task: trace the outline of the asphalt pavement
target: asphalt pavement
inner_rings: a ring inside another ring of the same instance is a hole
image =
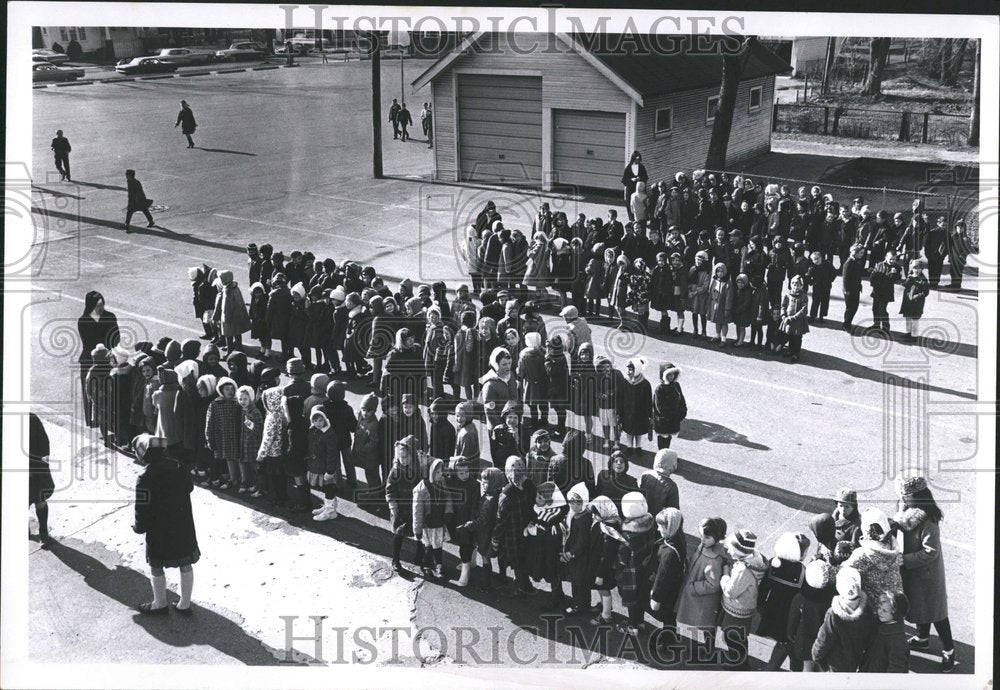
[[[75,323],[87,290],[99,289],[134,341],[193,337],[201,332],[191,307],[186,267],[203,263],[232,270],[247,291],[245,245],[270,242],[287,254],[292,248],[373,265],[388,280],[467,282],[457,250],[466,225],[489,198],[495,200],[508,225],[525,229],[542,199],[568,213],[603,214],[618,202],[447,184],[431,180],[432,154],[416,123],[411,142],[395,141],[384,113],[381,117],[386,179],[371,179],[370,64],[354,62],[286,69],[34,91],[32,204],[36,223],[36,297],[30,315],[30,361],[23,372],[25,388],[48,422],[65,429],[69,463],[90,467],[93,439],[80,441],[72,420],[77,399]],[[661,360],[679,367],[690,415],[674,445],[682,458],[677,479],[689,534],[703,516],[721,515],[732,528],[753,528],[765,556],[783,531],[807,531],[811,514],[833,509],[833,494],[840,485],[856,487],[863,501],[893,512],[895,499],[888,476],[904,463],[925,465],[947,516],[942,528],[952,624],[963,670],[971,670],[974,640],[973,567],[977,540],[974,459],[977,448],[977,294],[938,292],[929,297],[924,323],[942,341],[933,347],[846,336],[837,326],[844,306],[837,282],[828,322],[811,327],[800,364],[749,349],[719,348],[688,334],[670,340],[594,327],[597,353],[611,353],[619,366],[636,354],[648,359],[647,376],[655,379]],[[311,569],[315,555],[296,541],[305,532],[312,543],[341,547],[339,567],[350,573],[386,559],[387,532],[382,517],[348,509],[347,517],[318,532],[286,515],[276,516],[290,543],[278,548],[287,567],[249,597],[230,598],[213,583],[238,565],[261,566],[250,536],[206,531],[204,577],[214,584],[196,591],[195,601],[224,620],[211,621],[226,647],[207,649],[205,636],[183,645],[183,630],[142,640],[152,658],[183,658],[194,663],[268,663],[255,644],[279,657],[283,628],[267,601]],[[84,535],[67,540],[67,512],[56,495],[53,506],[53,531],[63,547],[33,554],[29,563],[51,583],[32,593],[31,645],[55,643],[63,657],[86,659],[92,648],[70,644],[59,615],[80,621],[98,611],[109,624],[140,632],[129,610],[143,600],[141,543],[118,534],[128,523],[98,514]],[[488,600],[448,585],[411,581],[389,598],[402,603],[413,626],[500,626],[504,632],[543,623],[536,603]],[[155,228],[135,220],[132,234],[124,234],[124,169],[133,168],[154,203]],[[517,663],[553,643],[565,647],[569,632],[527,631],[502,652],[502,663]],[[71,140],[74,183],[60,183],[47,146],[58,128]],[[181,99],[187,100],[197,117],[196,148],[190,151],[174,123]],[[71,483],[88,489],[67,504],[84,505],[110,490],[107,480],[81,477]],[[399,64],[383,65],[383,111],[399,92]],[[199,504],[208,512],[234,499],[199,490]],[[348,583],[358,601],[382,602],[381,591]],[[647,444],[632,473],[649,468],[655,448]],[[317,593],[313,610],[305,603],[295,614],[337,607]],[[431,63],[406,61],[407,84]],[[72,611],[54,610],[61,592],[74,594]],[[260,513],[258,506],[235,502],[241,520]],[[428,93],[407,96],[415,120]],[[375,625],[362,609],[343,625]],[[937,657],[917,657],[913,668],[932,671]],[[632,663],[615,647],[601,663]],[[768,644],[754,640],[755,665],[769,653]],[[455,663],[453,646],[436,657],[438,663]],[[861,323],[870,323],[870,297],[863,298]],[[355,384],[347,398],[356,406],[364,390]],[[897,331],[903,327],[897,302],[890,311]],[[597,469],[604,469],[605,455],[590,453]],[[117,577],[128,585],[120,593],[108,584]]]

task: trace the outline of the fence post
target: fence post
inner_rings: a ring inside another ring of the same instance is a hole
[[[778,113],[779,103],[775,102],[772,108],[772,131],[777,131],[778,123]]]
[[[839,128],[839,120],[841,115],[843,111],[842,107],[836,106],[834,112],[834,120],[832,130],[832,135],[837,136]]]
[[[824,106],[824,127],[823,131],[824,135],[828,134],[829,112],[829,106]]]
[[[926,144],[928,140],[929,120],[929,112],[923,112],[923,123],[922,132],[921,143]]]
[[[910,113],[909,111],[903,111],[900,121],[898,140],[902,142],[907,140],[908,131],[909,127]]]

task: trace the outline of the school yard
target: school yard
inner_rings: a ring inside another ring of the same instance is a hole
[[[196,489],[195,514],[203,557],[196,570],[193,619],[138,620],[133,608],[149,597],[141,536],[132,533],[129,494],[137,470],[127,458],[112,457],[72,421],[79,393],[74,328],[87,290],[98,289],[133,340],[196,337],[200,332],[192,312],[186,267],[203,264],[231,269],[247,294],[245,245],[251,241],[374,265],[394,288],[397,280],[467,282],[456,253],[464,227],[488,199],[495,199],[507,226],[525,229],[543,197],[568,214],[604,215],[614,201],[569,199],[435,183],[421,177],[431,168],[431,155],[417,125],[411,143],[396,142],[383,121],[386,180],[371,180],[370,64],[342,63],[291,69],[39,90],[33,94],[32,203],[37,231],[33,304],[26,326],[23,387],[51,430],[59,491],[51,501],[51,530],[61,544],[48,552],[30,544],[29,648],[40,660],[117,661],[266,664],[284,661],[285,616],[297,616],[295,636],[311,634],[310,616],[327,615],[328,650],[334,647],[333,626],[477,627],[486,641],[498,625],[504,637],[532,625],[500,645],[500,663],[538,665],[552,652],[572,666],[585,665],[565,629],[547,630],[534,601],[500,600],[445,584],[400,579],[388,569],[389,535],[384,520],[347,505],[337,521],[319,524],[284,515],[268,516],[244,500]],[[595,329],[595,346],[620,364],[637,353],[649,360],[646,375],[654,378],[662,360],[678,364],[690,414],[674,446],[682,458],[677,480],[689,535],[703,517],[721,515],[734,528],[753,529],[766,556],[782,531],[807,530],[810,515],[833,509],[833,493],[843,484],[857,488],[862,499],[894,512],[891,476],[903,463],[925,466],[946,515],[943,531],[950,611],[962,671],[971,671],[974,652],[974,561],[977,551],[974,457],[980,442],[977,399],[977,293],[934,293],[928,301],[924,327],[942,341],[937,349],[848,336],[838,328],[844,306],[837,281],[828,322],[811,328],[799,364],[746,349],[721,349],[689,336],[664,340]],[[125,168],[134,168],[154,206],[157,228],[123,232]],[[405,666],[476,663],[448,636],[429,635],[420,660],[402,637],[400,658]],[[60,127],[72,143],[73,184],[58,182],[47,145]],[[191,151],[173,124],[182,97],[191,104],[199,124]],[[398,93],[398,63],[383,69],[383,104]],[[913,653],[912,669],[934,672],[938,662],[936,639],[929,655]],[[297,662],[316,656],[312,641],[295,641]],[[768,658],[770,647],[752,637],[755,665]],[[859,317],[870,324],[870,297],[864,296]],[[427,65],[407,62],[407,83]],[[388,634],[379,641],[380,664],[387,659]],[[409,97],[415,121],[424,95]],[[352,384],[349,399],[356,406],[364,389]],[[650,445],[633,474],[651,465]],[[491,644],[479,642],[478,655],[489,660]],[[775,160],[787,177],[804,175]],[[601,665],[624,663],[613,652]],[[590,454],[599,470],[607,457]]]

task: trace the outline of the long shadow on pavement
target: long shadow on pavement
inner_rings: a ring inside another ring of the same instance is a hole
[[[280,665],[280,661],[268,651],[261,641],[247,635],[239,625],[210,610],[194,604],[193,615],[183,619],[172,610],[168,616],[148,616],[136,612],[133,618],[136,624],[160,642],[176,647],[189,647],[195,645],[211,646],[226,655],[249,665]],[[50,552],[67,566],[83,576],[85,582],[91,589],[132,609],[151,599],[149,577],[130,568],[119,566],[108,568],[98,560],[61,542],[54,542],[50,547]],[[168,591],[168,599],[175,601],[177,597]]]

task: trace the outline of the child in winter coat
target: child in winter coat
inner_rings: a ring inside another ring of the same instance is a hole
[[[262,496],[263,492],[259,490],[257,484],[256,461],[263,434],[263,417],[259,409],[255,404],[256,395],[253,388],[248,385],[238,387],[236,398],[242,410],[242,417],[239,460],[242,483],[238,493],[250,493],[251,497],[258,498]]]
[[[400,560],[402,546],[413,519],[414,497],[414,489],[422,481],[421,458],[417,451],[416,440],[411,434],[395,442],[394,457],[385,482],[385,496],[390,509],[390,523],[394,533],[393,540],[392,563],[393,569],[398,573],[403,570]],[[423,565],[423,549],[422,544],[418,547],[417,561]]]
[[[684,264],[681,252],[674,252],[670,258],[672,294],[669,300],[669,309],[675,312],[678,324],[676,329],[670,329],[673,333],[684,334],[684,314],[688,307],[688,269]]]
[[[556,454],[551,446],[551,438],[549,432],[545,429],[538,429],[531,435],[531,445],[526,457],[528,478],[538,486],[547,480],[550,460]]]
[[[790,671],[803,671],[808,664],[809,670],[815,670],[815,665],[812,659],[812,648],[827,611],[836,592],[834,585],[836,569],[824,560],[813,560],[805,568],[804,583],[800,591],[793,597],[789,609],[786,636]]]
[[[491,592],[493,579],[492,560],[496,553],[492,546],[494,528],[496,523],[498,502],[501,491],[507,483],[507,479],[503,471],[493,466],[482,470],[479,477],[480,489],[480,498],[477,510],[470,520],[463,527],[473,534],[476,548],[479,553],[484,571],[484,581],[481,589]]]
[[[549,609],[559,611],[563,608],[564,595],[560,573],[560,556],[566,528],[565,518],[569,510],[564,495],[555,483],[549,481],[537,485],[532,518],[525,528],[525,554],[529,575],[534,581],[546,581],[550,587],[550,594],[547,603]]]
[[[429,407],[430,419],[429,448],[432,456],[438,458],[450,458],[455,455],[456,435],[456,429],[448,419],[449,411],[449,405],[444,398],[435,398]]]
[[[768,291],[764,285],[762,277],[751,277],[751,285],[753,293],[751,304],[751,321],[750,326],[751,330],[750,345],[757,345],[760,349],[764,349],[764,331],[770,320],[770,304]]]
[[[365,474],[365,479],[369,491],[382,486],[383,479],[381,475],[383,449],[377,412],[379,402],[377,397],[374,393],[370,393],[362,400],[351,450],[351,460],[354,465],[363,469]]]
[[[833,512],[833,517],[835,530],[834,534],[836,542],[848,542],[855,545],[860,544],[861,532],[861,521],[857,498],[857,491],[842,486],[837,492],[835,498],[836,506]]]
[[[621,501],[625,494],[638,490],[636,479],[629,474],[629,463],[627,458],[621,450],[616,450],[609,456],[606,469],[602,470],[597,476],[596,483],[596,493],[612,499],[621,513]]]
[[[777,671],[788,654],[787,641],[788,618],[792,599],[800,591],[804,581],[804,568],[802,560],[810,542],[806,534],[786,532],[779,537],[775,545],[774,556],[759,588],[757,608],[761,618],[756,635],[770,638],[776,642],[767,669],[773,671]]]
[[[555,433],[561,437],[566,434],[566,421],[569,402],[569,370],[562,336],[554,335],[546,342],[544,366],[548,381],[549,404],[556,413],[557,423]]]
[[[699,525],[700,543],[687,566],[687,575],[679,596],[676,621],[696,631],[695,639],[701,648],[696,658],[700,660],[710,660],[714,654],[716,631],[722,601],[721,578],[729,567],[723,543],[727,528],[726,522],[721,518],[704,518]]]
[[[206,419],[206,445],[214,453],[213,473],[224,475],[228,478],[220,487],[221,491],[238,487],[242,489],[249,487],[245,478],[241,478],[240,469],[242,430],[242,408],[236,400],[237,385],[230,377],[223,377],[218,381],[217,388],[220,397],[215,398],[209,406]],[[245,489],[239,492],[246,493]]]
[[[729,324],[733,319],[732,313],[733,305],[733,289],[730,280],[727,265],[723,263],[717,263],[713,269],[713,276],[708,287],[708,302],[706,310],[706,318],[715,325],[717,340],[720,347],[725,346]]]
[[[615,571],[615,578],[623,603],[628,609],[628,625],[619,626],[619,632],[636,637],[643,623],[644,615],[650,595],[650,575],[654,566],[654,544],[656,537],[655,520],[649,513],[645,499],[640,492],[630,492],[623,497],[622,502],[623,520],[622,531],[625,541],[619,548]]]
[[[821,324],[828,313],[831,289],[836,276],[832,262],[828,260],[818,251],[813,251],[810,256],[811,264],[806,271],[805,278],[807,285],[812,286],[812,302],[810,306],[809,321],[812,322],[818,319]]]
[[[357,487],[356,469],[351,457],[352,438],[357,426],[357,415],[349,403],[345,400],[346,388],[342,381],[331,381],[326,388],[326,394],[327,400],[322,406],[331,424],[338,443],[338,460],[346,481],[346,488],[353,490]]]
[[[753,302],[754,292],[750,284],[748,274],[740,273],[737,277],[733,298],[732,317],[736,330],[736,339],[735,348],[743,345],[747,328],[753,324]]]
[[[321,505],[312,511],[314,521],[321,522],[337,518],[337,486],[339,479],[338,440],[327,416],[322,407],[315,407],[310,414],[310,426],[308,434],[308,451],[306,459],[307,473],[307,481],[313,492],[321,501]]]
[[[677,470],[678,458],[676,451],[668,448],[663,448],[658,451],[654,457],[653,466],[651,470],[644,471],[640,476],[638,483],[638,490],[643,494],[650,509],[656,509],[657,514],[665,508],[679,508],[679,501],[678,488],[671,476]]]
[[[726,541],[726,547],[733,564],[729,573],[723,575],[720,581],[723,596],[722,601],[723,614],[720,622],[728,650],[725,660],[736,668],[744,670],[749,668],[747,643],[753,614],[757,605],[759,585],[765,574],[767,566],[762,556],[756,549],[756,535],[748,529],[739,529]]]
[[[621,432],[619,421],[620,390],[624,384],[624,379],[619,371],[613,368],[611,360],[604,356],[598,356],[595,361],[598,417],[606,440],[606,448],[610,451],[618,442]]]
[[[667,335],[671,333],[669,310],[672,308],[673,286],[673,273],[668,261],[667,252],[658,252],[656,256],[656,265],[653,269],[650,278],[650,307],[661,312],[660,321],[660,333]]]
[[[879,623],[871,635],[860,670],[865,673],[909,673],[909,649],[903,621],[909,609],[909,602],[903,591],[883,592],[878,602],[877,613]]]
[[[779,352],[787,340],[787,336],[782,332],[780,327],[782,319],[780,304],[775,305],[773,302],[769,320],[768,320],[766,330],[765,350],[775,353]]]
[[[162,364],[157,369],[159,386],[152,396],[152,403],[156,411],[156,436],[167,439],[167,453],[170,458],[179,459],[183,450],[183,441],[182,414],[177,408],[180,389],[176,372]]]
[[[534,591],[529,579],[528,565],[525,546],[525,529],[535,516],[533,508],[535,503],[536,487],[527,477],[526,469],[522,459],[518,456],[513,455],[507,458],[504,467],[508,482],[501,491],[497,504],[497,515],[491,545],[498,556],[501,577],[506,576],[506,568],[512,567],[515,574],[515,583],[507,594],[512,597],[522,597]]]
[[[644,375],[646,360],[640,356],[629,360],[624,370],[623,383],[619,387],[619,417],[621,429],[624,433],[625,444],[632,454],[638,454],[643,435],[652,441],[652,387]]]
[[[512,456],[524,457],[525,449],[530,443],[527,433],[527,428],[523,425],[521,417],[521,406],[514,402],[508,402],[504,407],[501,417],[503,421],[493,428],[490,433],[491,456],[495,467],[505,465],[507,459]]]
[[[473,530],[461,527],[469,524],[474,519],[480,503],[480,486],[478,480],[472,477],[470,463],[460,456],[455,456],[450,459],[450,470],[446,479],[446,488],[451,493],[453,504],[452,520],[450,524],[451,542],[459,544],[460,567],[459,578],[456,584],[460,587],[465,587],[469,584],[476,542],[476,536]]]
[[[838,572],[836,578],[837,596],[833,597],[830,608],[827,612],[812,648],[812,659],[824,670],[849,673],[856,672],[860,665],[863,653],[867,646],[870,630],[870,620],[867,614],[867,595],[862,591],[860,574],[853,568],[844,566]]]
[[[618,508],[611,499],[605,496],[597,496],[590,504],[589,509],[593,516],[593,522],[599,526],[599,539],[594,545],[595,553],[592,557],[592,569],[594,586],[601,599],[601,613],[590,622],[596,626],[610,626],[612,622],[612,600],[611,591],[616,587],[615,570],[619,548],[626,542],[621,530],[621,520]]]
[[[200,470],[210,470],[210,477],[201,485],[219,487],[228,481],[228,477],[225,462],[219,462],[223,458],[215,458],[214,452],[207,444],[208,414],[212,402],[218,397],[217,388],[217,380],[214,375],[206,374],[198,378],[195,383],[192,414],[192,419],[196,432],[192,441],[192,455]],[[238,425],[236,429],[238,435]]]
[[[915,342],[919,333],[919,321],[923,314],[925,301],[930,292],[930,284],[923,271],[927,263],[922,259],[917,259],[911,263],[908,276],[903,282],[903,295],[900,310],[905,319],[906,329],[905,339],[911,343]]]
[[[568,576],[571,586],[572,603],[565,609],[566,615],[576,615],[589,612],[591,607],[592,567],[592,560],[599,550],[601,541],[599,524],[595,522],[593,514],[589,509],[589,492],[585,484],[581,482],[572,487],[567,495],[569,510],[566,527],[567,537],[560,556],[560,561]]]
[[[426,579],[432,576],[443,579],[443,545],[445,534],[445,528],[454,510],[452,496],[444,484],[444,459],[436,458],[431,461],[427,476],[421,480],[413,490],[412,520],[414,536],[424,545],[423,573]]]
[[[679,433],[681,422],[686,418],[687,412],[686,400],[679,382],[679,368],[669,361],[660,366],[660,381],[654,390],[652,411],[653,419],[653,429],[657,437],[657,445],[659,449],[669,448],[674,435]]]
[[[683,517],[679,510],[672,508],[665,508],[656,515],[656,521],[659,537],[655,545],[655,567],[651,589],[650,610],[661,623],[665,632],[659,639],[660,644],[676,642],[677,606],[680,594],[684,584],[687,565],[685,536],[683,530]]]

